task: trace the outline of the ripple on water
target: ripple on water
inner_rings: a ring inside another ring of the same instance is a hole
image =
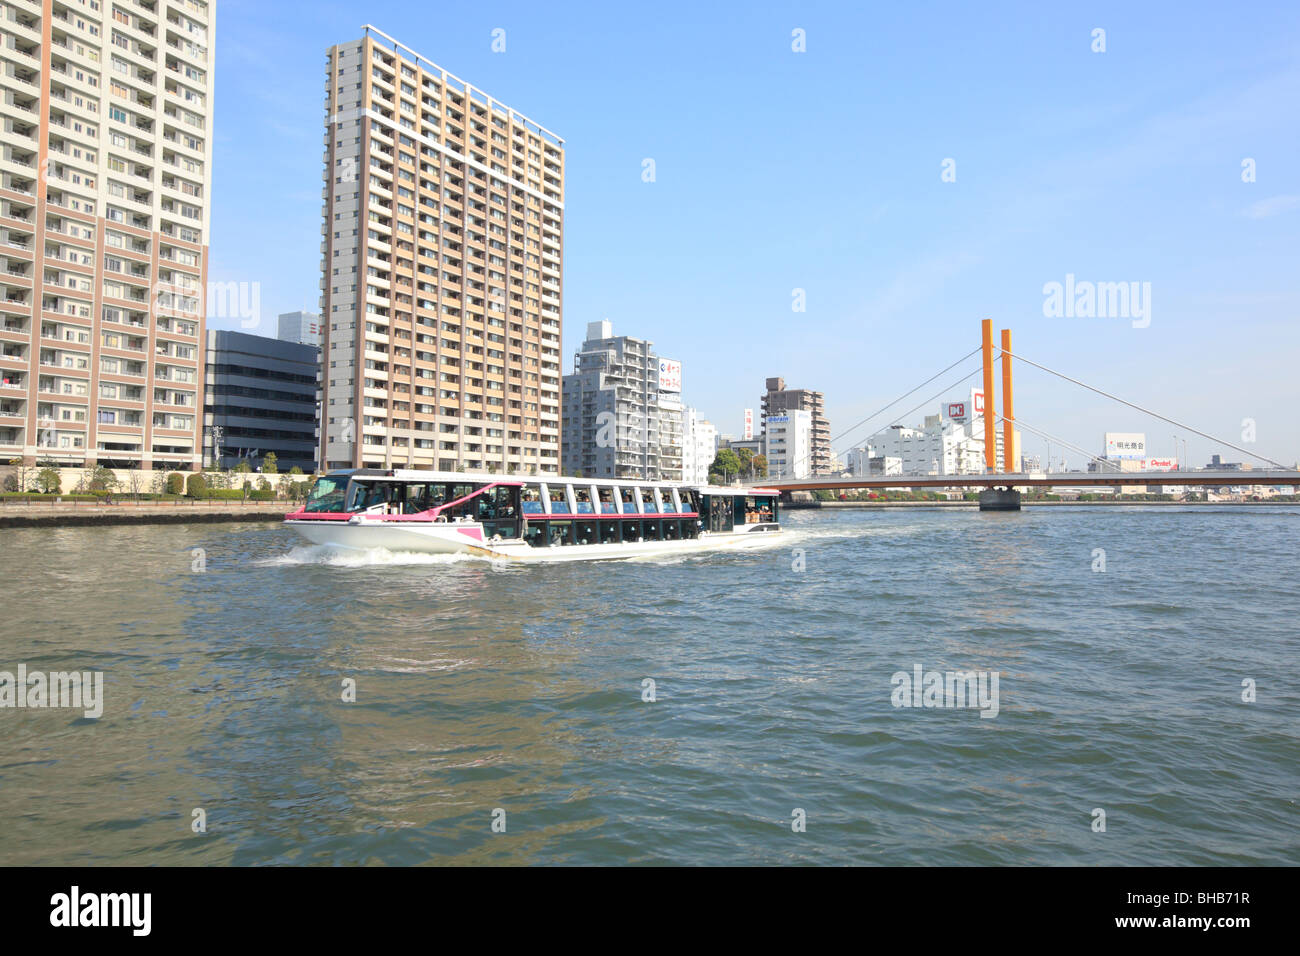
[[[282,528],[256,524],[60,529],[55,548],[40,529],[7,530],[0,566],[8,592],[25,596],[6,608],[7,660],[42,669],[104,670],[107,708],[99,721],[60,711],[9,712],[0,744],[0,825],[11,835],[3,863],[271,864],[588,863],[1294,864],[1300,861],[1300,745],[1294,720],[1300,689],[1285,677],[1298,652],[1295,511],[1039,509],[993,519],[973,511],[790,513],[789,534],[753,550],[543,566],[381,551],[358,553],[300,544]],[[922,669],[998,671],[999,713],[892,706],[893,676]],[[207,811],[210,831],[200,840],[188,830],[193,807]],[[194,547],[206,549],[207,573],[189,571]],[[507,836],[491,834],[491,813],[507,812]],[[1105,837],[1090,830],[1094,808],[1107,810]],[[75,607],[50,582],[76,583]],[[807,833],[790,832],[795,810],[807,813]],[[1096,547],[1107,550],[1106,573],[1091,570]],[[1256,703],[1242,702],[1243,681],[1256,683]]]

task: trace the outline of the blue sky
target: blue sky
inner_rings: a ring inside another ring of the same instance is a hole
[[[1268,3],[1239,8],[1203,3],[852,4],[848,3],[585,4],[274,3],[218,0],[210,280],[261,282],[262,334],[273,335],[276,313],[317,306],[325,50],[372,24],[567,139],[563,366],[567,373],[588,322],[604,318],[684,363],[684,397],[725,432],[739,433],[743,408],[756,406],[767,375],[825,392],[834,436],[976,347],[981,317],[1013,330],[1013,351],[1241,445],[1244,418],[1255,422],[1254,452],[1291,464],[1300,458],[1297,369],[1300,346],[1300,6]],[[1196,465],[1223,448],[1025,367],[1016,382],[1016,410],[1023,421],[1098,453],[1104,431],[1145,431],[1153,454],[1172,455],[1177,431]],[[1128,318],[1045,317],[1044,284],[1078,281],[1151,283],[1150,325],[1136,329]],[[495,28],[506,30],[505,53],[490,49]],[[895,408],[901,413],[939,389],[935,385]],[[807,52],[792,51],[793,30],[804,30]],[[870,433],[864,428],[835,444],[838,452]],[[792,311],[794,289],[805,290],[806,312]],[[1242,182],[1244,159],[1255,160],[1255,182]],[[1105,29],[1105,53],[1092,52],[1096,28]],[[955,182],[941,181],[944,160],[955,161]],[[1041,454],[1043,442],[1026,433],[1025,452]],[[641,179],[645,158],[655,160],[655,182]]]

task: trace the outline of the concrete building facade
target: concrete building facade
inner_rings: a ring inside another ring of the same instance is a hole
[[[196,470],[201,464],[201,375],[207,306],[207,262],[211,169],[214,10],[203,0],[96,0],[5,0],[0,6],[0,438],[0,458],[50,459],[69,466]]]
[[[560,351],[565,158],[562,138],[374,28],[366,27],[360,39],[328,49],[325,91],[324,223],[322,228],[323,414],[320,459],[325,467],[392,466],[540,474],[558,472],[560,445]]]
[[[768,465],[768,475],[775,478],[805,478],[811,476],[813,465],[813,413],[805,409],[791,409],[780,414],[766,417],[763,422],[763,446]]]
[[[652,342],[627,336],[614,336],[610,321],[589,322],[586,339],[575,357],[574,372],[563,378],[563,431],[562,462],[563,474],[596,478],[621,477],[649,480],[681,480],[683,464],[682,406],[680,400],[680,364],[661,358],[652,351]]]
[[[305,345],[309,345],[319,348],[322,344],[323,335],[320,317],[317,313],[302,310],[293,312],[279,314],[277,318],[277,338],[282,341]]]
[[[716,427],[709,421],[700,417],[696,409],[688,406],[683,413],[683,480],[691,483],[708,484],[708,472],[717,454],[719,438]]]
[[[296,466],[309,475],[316,470],[319,348],[235,331],[209,330],[207,334],[204,424],[204,464],[226,469],[245,461],[258,471],[270,451],[276,455],[278,469],[285,472]]]
[[[779,416],[790,410],[807,410],[811,416],[811,474],[815,476],[828,476],[834,473],[836,461],[831,449],[830,424],[825,415],[824,396],[822,392],[800,389],[787,389],[783,377],[773,377],[766,380],[766,391],[761,398],[761,417],[764,421],[771,416]]]

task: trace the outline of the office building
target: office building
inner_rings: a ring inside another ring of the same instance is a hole
[[[207,334],[204,424],[204,464],[226,469],[246,460],[255,471],[261,468],[267,453],[274,452],[279,472],[298,466],[307,475],[316,470],[319,348],[235,331],[209,330]]]
[[[831,450],[830,426],[825,414],[823,392],[798,389],[786,389],[784,378],[775,377],[766,379],[766,392],[761,398],[761,416],[764,421],[770,416],[779,416],[790,410],[805,410],[810,412],[812,424],[811,441],[811,475],[816,476],[828,476],[834,474],[836,462]]]
[[[305,310],[279,314],[277,328],[277,338],[283,341],[320,347],[322,343],[322,335],[320,318],[318,314]]]
[[[212,117],[212,9],[204,0],[157,0],[148,4],[123,0],[6,0],[0,7],[0,280],[0,458],[51,459],[72,466],[197,469],[201,462],[201,372],[205,318]]]
[[[589,322],[586,340],[575,356],[574,372],[563,377],[564,422],[562,456],[564,474],[592,477],[621,477],[651,480],[681,480],[683,464],[681,386],[681,363],[656,356],[651,342],[626,336],[614,336],[610,321]]]
[[[323,416],[321,463],[326,467],[391,466],[541,474],[558,472],[560,445],[560,336],[565,157],[561,138],[381,32],[367,26],[361,38],[327,50],[324,219],[322,230]]]

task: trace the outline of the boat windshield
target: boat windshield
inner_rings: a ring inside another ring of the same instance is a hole
[[[348,481],[347,477],[337,477],[323,476],[315,480],[308,494],[304,509],[308,512],[315,512],[338,513],[344,510],[345,493]]]

